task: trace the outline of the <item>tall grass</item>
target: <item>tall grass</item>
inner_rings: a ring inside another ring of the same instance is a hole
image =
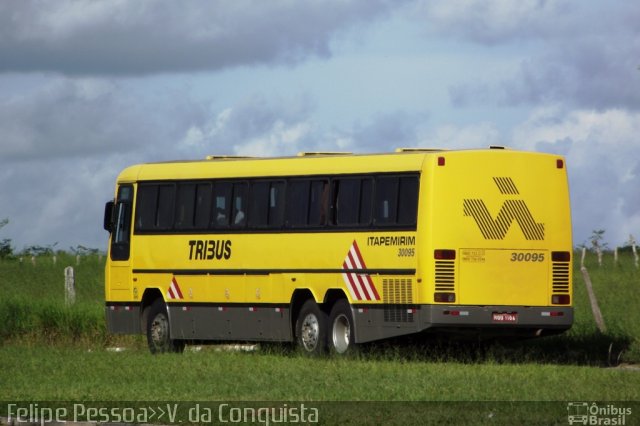
[[[86,256],[81,258],[80,264],[76,266],[76,257],[65,254],[59,254],[55,265],[52,257],[37,257],[35,266],[28,260],[21,261],[14,259],[0,262],[0,343],[10,340],[50,343],[62,341],[106,342],[109,338],[106,332],[104,317],[103,281],[104,261],[99,261],[98,256]],[[76,281],[76,304],[66,307],[64,299],[64,270],[66,266],[74,266]]]

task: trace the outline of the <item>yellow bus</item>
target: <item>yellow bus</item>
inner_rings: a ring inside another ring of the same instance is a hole
[[[144,333],[152,353],[183,350],[185,342],[230,341],[269,341],[296,342],[303,351],[315,354],[330,351],[341,354],[360,343],[420,332],[467,333],[484,336],[537,336],[562,332],[572,326],[571,224],[566,165],[562,156],[495,148],[472,150],[399,149],[392,153],[363,155],[344,153],[303,153],[287,158],[257,158],[211,157],[201,161],[183,161],[136,165],[123,170],[116,181],[115,198],[105,206],[104,226],[110,233],[105,287],[107,328],[114,333]]]

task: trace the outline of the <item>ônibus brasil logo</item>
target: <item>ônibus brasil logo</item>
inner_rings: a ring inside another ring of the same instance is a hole
[[[544,240],[544,224],[536,222],[525,201],[521,199],[508,199],[504,201],[495,219],[489,211],[485,203],[482,199],[463,199],[463,212],[464,216],[471,216],[475,221],[482,234],[485,239],[500,240],[504,239],[514,220],[517,223],[527,240]],[[494,177],[493,180],[501,194],[506,195],[519,195],[519,191],[511,178],[507,177]]]

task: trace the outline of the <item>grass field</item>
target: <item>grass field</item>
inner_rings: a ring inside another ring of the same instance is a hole
[[[64,307],[63,286],[63,266],[75,263],[75,259],[62,256],[55,267],[49,259],[39,259],[37,267],[15,261],[0,262],[0,370],[3,374],[0,401],[21,400],[97,400],[101,401],[130,400],[345,401],[557,401],[579,400],[640,401],[640,371],[632,368],[608,368],[618,363],[640,363],[640,272],[636,270],[630,257],[623,256],[616,267],[608,256],[602,268],[591,262],[587,264],[608,330],[603,335],[596,329],[580,272],[575,270],[575,326],[563,335],[528,341],[482,344],[425,339],[400,340],[364,346],[353,356],[309,359],[284,346],[270,345],[253,352],[226,352],[215,346],[178,355],[150,356],[142,336],[111,337],[104,330],[102,274],[104,265],[95,257],[86,257],[76,268],[77,304],[71,308]],[[105,349],[115,345],[127,347],[124,352],[112,352]]]

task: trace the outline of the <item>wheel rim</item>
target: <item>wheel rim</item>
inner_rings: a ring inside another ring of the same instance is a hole
[[[167,317],[165,315],[159,314],[153,320],[151,324],[151,340],[154,347],[159,348],[164,348],[167,343],[169,335],[169,325]]]
[[[303,346],[307,351],[313,351],[316,347],[318,343],[319,335],[319,323],[317,317],[313,314],[310,313],[304,318],[301,329],[301,338]]]
[[[343,314],[339,314],[334,321],[332,329],[332,338],[334,350],[338,353],[342,353],[346,352],[349,347],[350,343],[350,324],[348,318]]]

